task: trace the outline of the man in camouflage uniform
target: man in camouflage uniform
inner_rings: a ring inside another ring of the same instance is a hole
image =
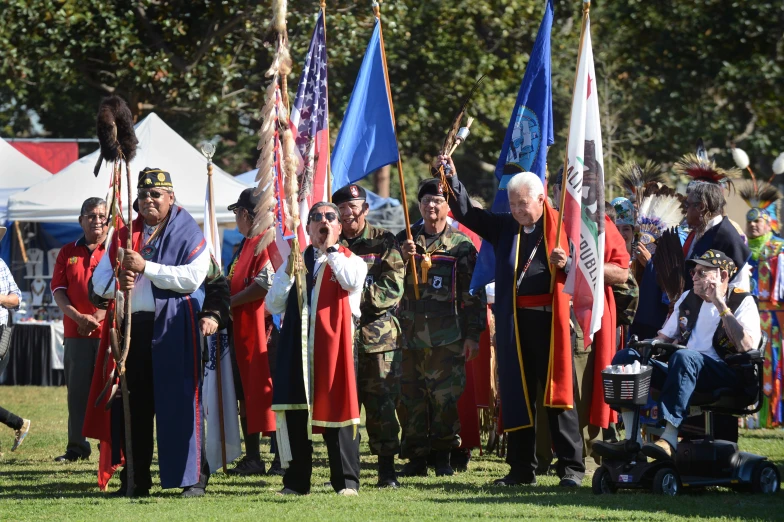
[[[399,431],[400,427],[396,416],[395,407],[400,394],[400,371],[403,337],[397,320],[392,314],[403,294],[405,267],[394,235],[390,232],[373,226],[365,221],[369,208],[366,202],[366,192],[361,186],[350,184],[333,193],[333,202],[339,207],[342,226],[340,243],[365,260],[368,270],[361,302],[361,319],[355,339],[355,350],[357,354],[358,397],[366,412],[366,425],[371,453],[378,456],[378,487],[399,487],[393,463],[396,455],[400,452]]]
[[[415,260],[407,265],[405,294],[399,312],[407,344],[403,351],[402,370],[402,393],[398,411],[402,427],[402,446],[401,457],[410,459],[400,474],[407,476],[427,476],[427,457],[432,449],[436,455],[436,476],[453,475],[450,463],[450,451],[460,445],[460,427],[457,404],[465,385],[465,362],[476,357],[479,351],[478,339],[486,324],[486,310],[478,297],[469,294],[469,287],[476,260],[477,252],[469,238],[446,223],[449,209],[439,180],[431,179],[423,182],[418,192],[419,206],[424,222],[411,228],[413,240],[408,240],[404,230],[398,236],[404,261]],[[415,298],[412,270],[416,270],[419,281],[419,300]]]

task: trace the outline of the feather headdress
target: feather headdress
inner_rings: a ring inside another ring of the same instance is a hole
[[[100,146],[100,155],[94,169],[94,175],[98,176],[102,161],[114,162],[122,156],[127,164],[135,157],[138,140],[135,134],[132,114],[126,102],[118,96],[114,95],[103,99],[98,110],[96,126],[96,131]]]
[[[683,216],[682,203],[682,197],[669,187],[663,186],[653,190],[649,188],[639,208],[637,222],[640,233],[639,241],[653,254],[656,250],[656,242],[668,228],[677,226],[682,220]]]
[[[646,187],[653,185],[658,188],[658,183],[663,182],[663,178],[661,166],[649,160],[648,160],[641,166],[634,161],[629,161],[620,166],[616,172],[616,184],[626,191],[627,198],[635,202],[638,209],[642,203]]]
[[[275,49],[272,64],[265,74],[270,79],[265,96],[265,102],[260,115],[262,123],[259,133],[258,148],[261,152],[257,162],[258,172],[256,177],[257,185],[254,193],[259,197],[255,210],[256,214],[251,232],[251,236],[263,235],[256,248],[257,255],[275,239],[275,216],[277,181],[280,176],[284,178],[284,187],[288,188],[289,173],[293,170],[294,182],[296,186],[296,161],[294,138],[289,127],[288,102],[286,79],[291,70],[291,58],[289,52],[286,25],[287,0],[274,0],[272,10],[273,16],[268,40]],[[297,219],[297,205],[288,204],[285,210],[290,219]]]
[[[738,191],[741,198],[751,207],[746,216],[747,221],[754,221],[760,217],[765,217],[770,223],[775,232],[778,232],[778,220],[776,206],[776,202],[781,196],[778,190],[772,185],[766,182],[762,181],[753,182],[748,180],[744,180],[739,184]]]
[[[696,182],[720,184],[732,184],[732,180],[740,177],[740,170],[735,167],[725,169],[718,167],[714,161],[708,157],[707,152],[701,139],[697,142],[697,150],[696,154],[690,153],[685,155],[674,165],[673,169],[677,174],[689,176],[692,180],[690,184]]]

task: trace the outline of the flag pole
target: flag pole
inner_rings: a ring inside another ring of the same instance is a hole
[[[372,5],[375,17],[379,22],[379,32],[382,61],[393,127],[397,137],[396,121],[388,72],[382,26],[380,16],[379,0],[374,0]],[[411,228],[406,195],[402,162],[399,150],[397,163],[401,193],[401,197],[406,226],[407,239],[412,240]],[[415,298],[419,300],[419,283],[416,268],[415,258],[412,256],[410,260],[412,267],[412,273],[414,285]]]
[[[328,202],[332,202],[332,183],[331,160],[331,148],[330,139],[328,90],[328,82],[325,86],[325,106],[327,125],[326,124],[327,144],[327,199]],[[323,26],[325,47],[327,40],[326,11],[326,0],[320,0],[320,11],[321,11]]]
[[[210,229],[210,236],[213,243],[212,247],[213,253],[217,252],[216,246],[218,238],[217,222],[215,218],[213,174],[213,165],[212,158],[215,151],[215,145],[208,142],[201,147],[202,152],[208,159],[207,169],[208,179],[208,216],[205,216],[205,230],[208,225]],[[218,412],[220,429],[221,449],[221,454],[224,473],[227,473],[227,464],[225,426],[223,404],[222,376],[221,365],[222,348],[220,342],[216,342],[216,364],[215,368],[216,374],[218,401]]]
[[[568,173],[569,133],[567,135],[563,171],[561,183],[561,193],[560,197],[558,223],[556,234],[555,248],[560,244],[563,222],[566,189],[564,188]],[[573,84],[572,101],[570,107],[570,119],[571,117],[571,107],[573,106],[576,89],[580,63],[583,47],[585,29],[590,9],[590,0],[583,0],[583,13],[579,43],[578,48],[577,63],[575,73],[575,78]],[[551,269],[551,275],[550,292],[553,292],[556,275],[556,271]]]

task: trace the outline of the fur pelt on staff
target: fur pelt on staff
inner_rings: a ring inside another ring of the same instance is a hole
[[[657,247],[655,257],[655,263],[657,283],[661,289],[665,291],[671,303],[675,303],[682,293],[685,283],[684,277],[685,267],[685,258],[679,236],[676,228],[671,228],[663,232],[657,243]]]
[[[99,108],[96,125],[96,131],[100,146],[100,154],[94,170],[94,175],[98,176],[102,161],[114,162],[122,155],[128,164],[135,156],[138,140],[135,134],[132,114],[126,102],[118,96],[114,95],[103,99]]]

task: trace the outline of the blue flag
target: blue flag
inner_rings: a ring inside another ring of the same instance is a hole
[[[331,157],[331,168],[333,177],[332,188],[333,193],[345,185],[358,181],[377,169],[397,161],[399,156],[389,97],[385,77],[380,36],[380,22],[376,20],[374,30],[366,51]]]
[[[548,0],[545,12],[521,85],[507,130],[495,172],[499,187],[491,211],[499,213],[510,212],[509,202],[505,187],[510,178],[520,172],[528,171],[537,174],[544,183],[548,148],[554,142],[552,114],[551,71],[550,61],[551,47],[550,36],[553,17],[552,0]],[[495,258],[492,246],[483,241],[471,283],[471,291],[476,290],[494,280]]]

